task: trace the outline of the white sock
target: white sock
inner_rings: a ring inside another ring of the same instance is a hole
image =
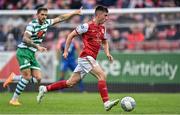
[[[19,98],[19,95],[15,94],[17,93],[14,93],[12,99],[13,100],[15,100]]]
[[[24,90],[26,86],[29,82],[29,81],[23,78],[18,82],[18,83],[15,90],[14,94],[12,98],[14,100],[19,98],[19,96]]]
[[[110,101],[109,100],[105,102],[104,101],[104,106],[107,106],[108,105]]]
[[[46,93],[47,91],[47,89],[45,85],[44,90]]]
[[[37,79],[33,77],[31,77],[30,82],[34,83],[38,83]]]

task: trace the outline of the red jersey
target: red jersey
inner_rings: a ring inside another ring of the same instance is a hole
[[[96,58],[98,53],[101,46],[102,40],[105,40],[106,39],[105,34],[106,36],[106,30],[104,26],[102,25],[98,25],[93,21],[89,21],[91,22],[80,25],[75,29],[78,34],[82,36],[83,45],[83,49],[81,53],[80,52],[80,57],[92,56],[95,60]]]

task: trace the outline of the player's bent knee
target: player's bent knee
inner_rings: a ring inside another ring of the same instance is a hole
[[[32,76],[37,80],[37,83],[40,83],[41,81],[41,77],[36,76]]]
[[[99,77],[98,80],[106,80],[106,78],[104,77]]]
[[[23,78],[27,80],[30,80],[31,79],[31,75],[22,75]]]
[[[73,87],[76,83],[77,82],[67,81],[66,83],[68,87]]]
[[[104,72],[98,75],[98,80],[106,80],[106,74]]]
[[[24,73],[26,72],[22,73],[22,77],[27,80],[30,80],[31,78],[31,74],[29,73]]]

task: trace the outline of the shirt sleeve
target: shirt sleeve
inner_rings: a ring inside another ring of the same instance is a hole
[[[79,35],[84,33],[88,31],[88,27],[89,27],[88,23],[83,23],[85,24],[78,25],[75,30],[76,30],[76,31]]]
[[[34,31],[34,28],[32,23],[30,22],[26,27],[26,28],[25,32],[29,33],[31,36]]]
[[[53,23],[54,20],[52,19],[48,19],[46,20],[48,25],[49,26],[53,25],[54,21]]]

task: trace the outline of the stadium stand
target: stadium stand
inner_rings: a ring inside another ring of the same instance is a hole
[[[180,36],[179,38],[180,30],[179,23],[180,13],[163,13],[153,14],[155,13],[142,14],[138,13],[134,14],[128,13],[130,14],[126,14],[110,15],[110,21],[107,23],[108,27],[108,31],[111,44],[111,49],[120,51],[129,50],[142,50],[146,51],[150,50],[154,50],[158,51],[163,50],[176,50],[180,48]],[[110,8],[144,8],[167,7],[179,7],[179,1],[177,0],[166,1],[160,0],[114,0],[112,1],[106,0],[55,0],[57,1],[51,0],[34,0],[28,1],[30,0],[0,0],[0,10],[16,10],[31,9],[35,9],[44,5],[50,9],[74,9],[78,8],[82,6],[86,9],[90,9],[94,8],[96,4],[101,4],[106,6]],[[4,16],[2,15],[0,19],[0,37],[1,35],[0,44],[0,51],[9,51],[16,50],[16,46],[21,40],[23,30],[25,26],[32,17],[26,16]],[[53,43],[58,40],[58,34],[66,29],[66,28],[71,29],[75,27],[77,23],[80,23],[81,21],[86,22],[88,21],[90,16],[86,15],[83,18],[75,17],[71,20],[65,23],[63,27],[58,25],[54,27],[49,30],[45,44],[50,49],[54,48]],[[139,28],[139,31],[143,37],[143,40],[138,41],[132,36],[132,25],[136,26],[136,29]],[[130,43],[131,45],[133,41],[134,46],[130,48]],[[68,25],[69,22],[72,25]]]

